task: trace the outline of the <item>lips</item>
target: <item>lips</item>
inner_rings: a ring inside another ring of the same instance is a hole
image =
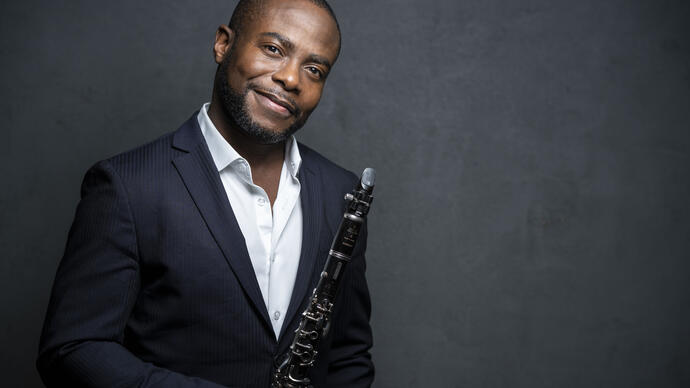
[[[271,93],[259,90],[254,91],[261,97],[263,97],[268,100],[266,102],[269,108],[280,113],[287,113],[291,115],[295,113],[296,110],[294,106],[287,101]]]

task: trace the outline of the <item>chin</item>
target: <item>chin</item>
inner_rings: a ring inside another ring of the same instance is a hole
[[[300,128],[292,126],[283,129],[268,126],[264,126],[255,121],[250,122],[246,122],[240,125],[241,130],[247,135],[256,141],[261,144],[274,144],[282,142],[286,140]]]

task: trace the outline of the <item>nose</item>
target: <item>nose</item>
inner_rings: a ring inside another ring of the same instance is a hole
[[[272,77],[273,81],[280,84],[286,91],[290,91],[294,93],[299,94],[300,89],[299,87],[300,79],[299,64],[295,63],[295,61],[287,61],[275,72],[273,73]]]

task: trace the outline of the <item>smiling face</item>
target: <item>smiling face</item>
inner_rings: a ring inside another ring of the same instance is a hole
[[[280,142],[302,127],[319,102],[327,76],[338,55],[339,45],[339,34],[336,23],[327,11],[305,0],[293,1],[272,0],[265,3],[255,17],[243,24],[239,35],[222,25],[216,37],[216,61],[220,63],[216,80],[216,91],[224,110],[239,129],[265,144]]]

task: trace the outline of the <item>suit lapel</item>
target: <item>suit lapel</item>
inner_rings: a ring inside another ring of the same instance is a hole
[[[306,297],[311,293],[313,286],[311,282],[314,266],[318,259],[316,256],[320,240],[320,232],[322,228],[322,197],[320,189],[320,183],[316,174],[310,168],[304,159],[299,177],[301,188],[300,198],[302,209],[303,227],[301,251],[299,264],[290,303],[280,333],[279,340],[283,339],[284,333],[291,323]]]
[[[175,135],[173,146],[187,152],[174,159],[173,163],[181,177],[187,189],[229,265],[235,274],[248,297],[261,316],[268,329],[273,330],[270,321],[266,307],[250,260],[245,241],[223,187],[221,180],[197,122],[195,113],[191,119],[186,122]]]

